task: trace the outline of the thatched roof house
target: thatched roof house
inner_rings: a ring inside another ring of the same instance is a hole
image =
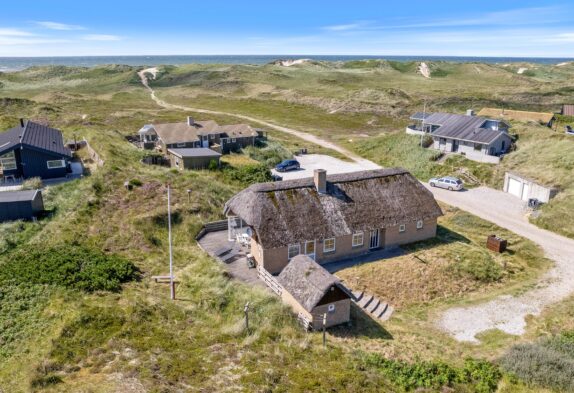
[[[300,179],[253,185],[234,196],[225,204],[225,213],[229,216],[238,216],[253,230],[254,246],[262,249],[254,253],[256,258],[264,259],[263,250],[278,249],[269,259],[281,260],[270,271],[277,272],[285,266],[289,257],[297,254],[296,245],[304,249],[302,253],[309,255],[319,261],[345,256],[349,254],[390,245],[407,243],[435,236],[436,220],[442,213],[432,194],[405,169],[393,168],[340,174],[327,176],[325,171],[317,170],[314,178]],[[315,250],[316,242],[328,241],[322,250]],[[368,249],[364,236],[371,235]],[[429,224],[425,231],[421,231],[425,223]],[[397,231],[386,231],[396,227]],[[288,253],[286,247],[292,247]]]
[[[292,306],[296,312],[303,314],[314,327],[321,327],[323,314],[327,314],[327,327],[347,322],[350,318],[350,296],[347,290],[338,279],[308,256],[298,255],[291,260],[278,277],[278,281],[283,288],[282,299]]]

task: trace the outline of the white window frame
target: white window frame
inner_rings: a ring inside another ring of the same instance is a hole
[[[215,134],[209,134],[209,139],[215,139]]]
[[[58,169],[65,168],[66,166],[65,160],[48,160],[47,162],[46,160],[47,168],[50,169]],[[50,163],[57,163],[55,162],[59,162],[59,166],[50,166]]]
[[[352,234],[352,247],[360,247],[364,245],[364,233],[363,231],[359,231]],[[358,238],[360,235],[360,243],[357,241],[356,240],[357,236]]]
[[[331,313],[335,312],[336,306],[335,308],[335,304],[329,304],[328,307],[328,312]]]
[[[237,142],[236,141],[236,138],[232,138],[231,141],[233,143]]]
[[[300,243],[295,243],[297,244],[289,244],[288,247],[288,258],[289,260],[298,255],[301,253],[301,247]],[[291,249],[296,247],[297,249],[297,250],[296,254],[292,255]]]
[[[416,224],[416,228],[418,229],[422,229],[424,225],[424,224],[423,220],[418,220]]]
[[[406,230],[406,225],[404,224],[400,224],[399,227],[399,233],[404,233]]]
[[[336,251],[336,238],[328,238],[323,240],[323,252],[326,253],[331,253]],[[328,248],[327,246],[327,242],[331,242],[332,240],[332,247]]]
[[[14,151],[11,151],[1,156],[0,157],[0,168],[5,171],[14,170],[18,169],[17,168],[17,164]]]

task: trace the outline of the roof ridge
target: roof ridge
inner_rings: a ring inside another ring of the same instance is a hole
[[[26,120],[24,124],[23,130],[22,135],[21,133],[19,140],[20,138],[20,143],[23,143],[24,137],[28,127],[28,124],[31,122],[28,120]],[[24,123],[24,120],[23,121]]]

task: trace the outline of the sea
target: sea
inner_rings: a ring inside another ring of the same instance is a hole
[[[521,63],[556,64],[573,61],[574,58],[507,57],[467,57],[445,56],[380,56],[358,55],[171,55],[162,56],[89,56],[67,57],[0,57],[0,72],[6,72],[22,70],[34,66],[45,66],[50,65],[90,67],[108,64],[119,64],[135,66],[178,65],[197,63],[202,64],[248,64],[257,65],[266,64],[281,59],[308,59],[324,61],[344,61],[378,59],[401,61],[438,61],[461,62],[479,62],[496,64],[501,63]]]

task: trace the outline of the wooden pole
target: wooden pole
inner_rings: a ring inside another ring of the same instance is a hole
[[[171,192],[170,185],[168,182],[167,186],[168,206],[168,233],[169,255],[170,281],[170,296],[171,300],[175,300],[175,289],[173,271],[173,255],[172,246],[171,211]]]
[[[323,315],[323,347],[326,348],[326,325],[327,315],[325,312]]]
[[[249,302],[247,302],[244,307],[245,320],[245,324],[247,332],[249,331]]]

